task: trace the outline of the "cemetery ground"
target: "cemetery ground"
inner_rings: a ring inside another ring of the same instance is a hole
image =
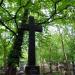
[[[75,70],[72,70],[75,68],[75,64],[71,64],[73,63],[69,61],[67,62],[48,62],[42,61],[44,62],[39,65],[40,67],[40,75],[74,75],[75,74]],[[20,63],[20,67],[17,68],[17,70],[16,75],[26,75],[25,72],[26,63],[25,65],[22,61],[22,63]],[[5,75],[5,73],[6,69],[2,67],[0,67],[0,75]],[[35,75],[37,75],[36,73]]]

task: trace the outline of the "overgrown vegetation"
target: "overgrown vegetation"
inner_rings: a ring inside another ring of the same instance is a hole
[[[67,61],[72,61],[73,65],[74,64],[75,58],[75,0],[0,0],[0,66],[6,67],[8,60],[7,60],[10,53],[12,53],[13,48],[15,39],[16,36],[17,38],[19,26],[23,23],[22,22],[26,24],[27,22],[28,24],[28,20],[27,16],[34,16],[35,20],[38,25],[42,25],[43,29],[43,32],[41,33],[36,33],[36,49],[37,63],[38,64],[42,63],[44,61],[49,62],[53,61],[54,62],[61,62],[66,60]],[[24,32],[25,34],[23,38],[23,42],[22,44],[20,53],[22,53],[22,59],[20,56],[18,62],[19,64],[20,60],[24,60],[26,65],[27,61],[27,57],[28,43],[28,32]],[[26,15],[25,10],[29,10],[28,15]],[[12,60],[11,60],[12,56],[9,60],[14,61]]]

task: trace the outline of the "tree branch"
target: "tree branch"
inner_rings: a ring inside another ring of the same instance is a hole
[[[57,0],[53,1],[55,0],[50,0],[54,3],[59,3],[61,1],[63,0]]]
[[[58,3],[63,0],[57,0],[56,3]]]
[[[56,13],[54,12],[51,16],[44,21],[37,24],[39,24],[40,25],[48,22],[50,18],[51,19]]]
[[[40,24],[44,24],[44,23],[50,23],[50,22],[48,22],[50,19],[53,18],[55,14],[55,15],[58,14],[63,11],[64,9],[67,9],[70,5],[68,5],[61,10],[58,13],[56,12],[56,6],[55,6],[55,9],[54,12],[52,14],[49,18],[47,18],[46,20],[40,23],[38,23],[40,25]],[[53,19],[52,20],[51,22],[53,21]],[[55,4],[56,5],[56,4]]]
[[[65,14],[64,16],[56,18],[51,19],[53,20],[46,22],[49,23],[50,23],[56,20],[63,19],[67,16]]]
[[[3,11],[6,11],[10,18],[7,20],[6,21],[6,22],[14,19],[16,17],[12,17],[12,16],[8,10],[7,10],[3,7],[0,7],[5,10]]]
[[[0,22],[2,25],[3,26],[10,31],[15,35],[17,34],[7,26],[6,26],[2,20],[0,18]]]
[[[59,13],[61,13],[63,10],[68,8],[69,6],[70,8],[70,5],[66,5],[63,9],[58,12]]]
[[[52,11],[52,15],[44,21],[40,23],[39,22],[39,26],[41,24],[43,24],[47,22],[52,18],[53,18],[56,13],[56,7],[57,3],[54,3],[54,11]]]
[[[27,0],[29,1],[25,4],[27,5],[21,6],[20,6],[18,10],[16,12],[14,18],[17,28],[18,30],[18,25],[16,20],[17,16],[17,14],[21,8],[26,7],[30,2],[30,0]]]
[[[10,17],[11,17],[11,16],[10,12],[3,7],[0,7],[5,10],[3,11],[6,11]]]
[[[1,0],[0,5],[1,6],[3,2],[3,0]]]
[[[9,19],[4,22],[7,22],[14,19],[15,17],[14,16]]]

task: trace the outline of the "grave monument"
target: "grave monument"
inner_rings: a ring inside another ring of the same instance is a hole
[[[22,26],[22,30],[30,31],[29,32],[29,44],[28,57],[28,63],[25,69],[25,71],[26,75],[40,75],[40,73],[39,66],[36,66],[36,59],[35,46],[35,31],[40,32],[42,32],[42,26],[38,25],[35,24],[35,21],[33,16],[30,16],[29,19],[29,24],[25,25]]]

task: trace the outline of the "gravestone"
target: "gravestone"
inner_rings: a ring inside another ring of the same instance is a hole
[[[30,16],[29,19],[29,24],[25,25],[27,26],[23,25],[22,28],[22,30],[26,30],[29,31],[29,44],[28,57],[28,64],[25,69],[26,75],[39,75],[40,74],[39,67],[40,66],[36,66],[36,59],[35,55],[36,57],[35,50],[35,31],[40,32],[42,32],[42,27],[40,25],[36,25],[34,19],[34,17]]]

